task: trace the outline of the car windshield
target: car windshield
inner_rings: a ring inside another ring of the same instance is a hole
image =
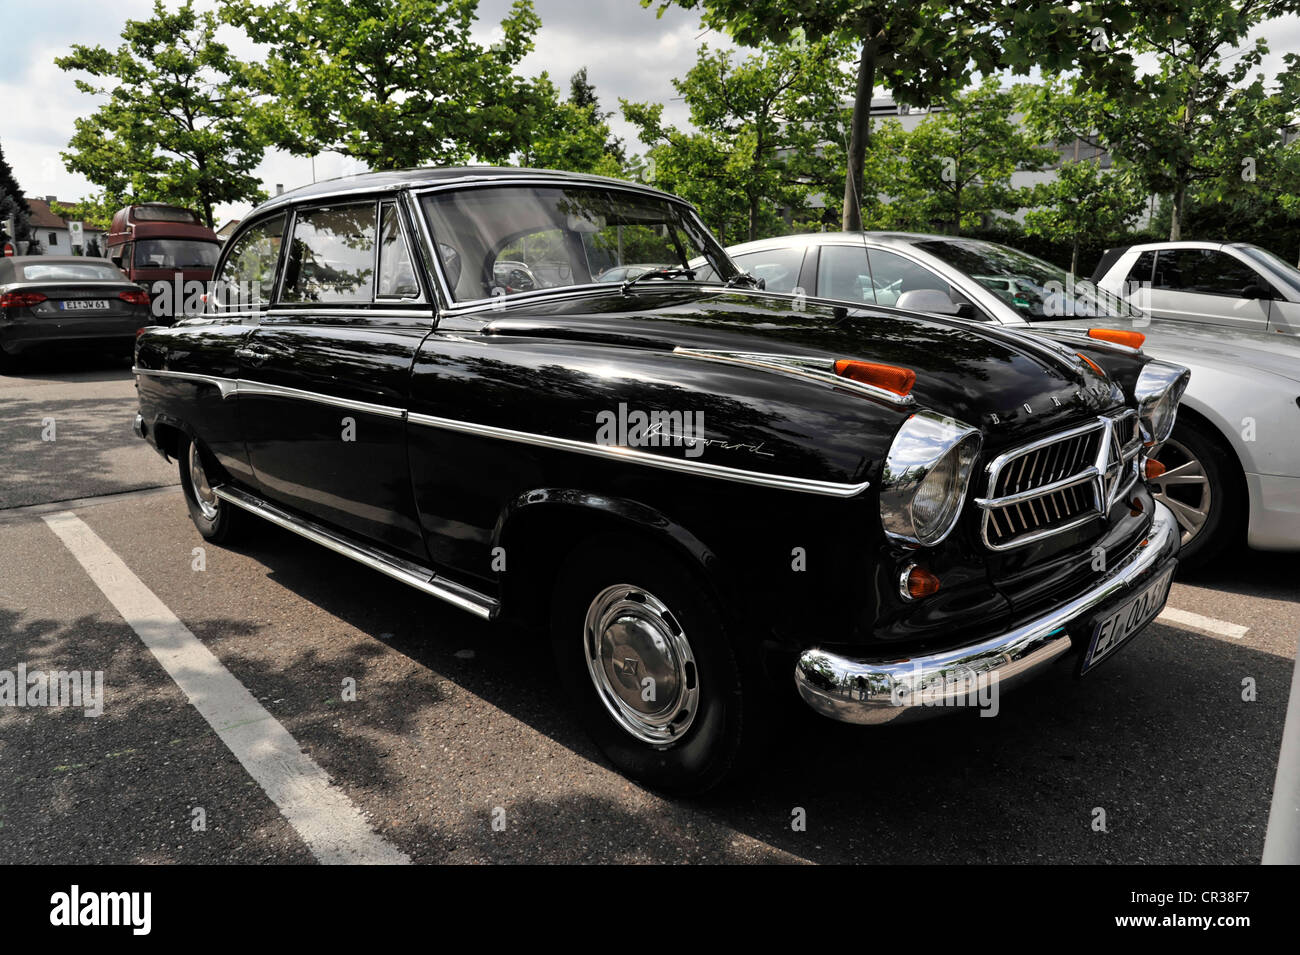
[[[686,205],[651,195],[600,187],[507,185],[434,192],[422,198],[445,278],[456,302],[469,302],[514,293],[599,283],[612,269],[626,269],[619,281],[637,277],[644,269],[687,270],[690,260],[702,257],[711,265],[709,281],[715,283],[737,272],[715,241]],[[663,281],[680,282],[701,281],[690,274],[667,272]]]
[[[963,240],[930,240],[916,243],[917,248],[930,254],[962,272],[1008,304],[1027,320],[1064,319],[1080,316],[1101,317],[1124,317],[1122,304],[1096,289],[1091,282],[1081,282],[1065,270],[1020,251],[992,243]]]
[[[23,279],[29,281],[46,281],[125,280],[125,276],[113,265],[106,263],[85,262],[87,263],[45,263],[22,266]]]
[[[1263,266],[1269,277],[1278,284],[1286,285],[1291,296],[1300,297],[1300,270],[1273,253],[1254,245],[1239,245],[1234,247],[1255,262]]]
[[[135,243],[134,268],[212,269],[216,264],[219,253],[219,244],[210,241],[183,239],[141,239]]]

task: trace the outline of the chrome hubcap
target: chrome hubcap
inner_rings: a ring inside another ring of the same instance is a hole
[[[629,584],[619,584],[603,589],[590,604],[584,623],[584,648],[588,671],[600,699],[617,724],[636,739],[651,744],[664,744],[680,737],[689,728],[697,713],[699,693],[698,675],[689,643],[675,617],[661,601],[645,590]]]
[[[1162,476],[1150,480],[1155,498],[1170,508],[1180,526],[1182,546],[1186,546],[1200,531],[1208,517],[1212,504],[1213,492],[1202,464],[1187,447],[1170,438],[1159,451],[1159,460],[1168,468]]]
[[[208,520],[214,520],[218,513],[218,506],[219,500],[210,486],[202,465],[200,457],[195,442],[189,444],[188,465],[192,489],[201,514]]]

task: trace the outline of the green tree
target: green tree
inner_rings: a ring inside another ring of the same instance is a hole
[[[1130,0],[1098,0],[1082,4],[1064,4],[1056,0],[1020,0],[1014,4],[987,0],[916,0],[906,4],[891,0],[822,0],[794,3],[789,0],[641,0],[642,6],[703,8],[705,24],[726,31],[746,46],[765,41],[780,43],[799,31],[813,39],[829,37],[854,46],[857,64],[848,136],[842,224],[845,231],[861,228],[858,199],[868,194],[863,175],[871,138],[870,103],[877,82],[889,88],[900,101],[923,107],[967,85],[974,73],[989,75],[1004,69],[1023,75],[1036,66],[1055,73],[1082,61],[1090,76],[1108,79],[1132,76],[1132,59],[1125,51],[1114,55],[1099,49],[1101,39],[1131,29],[1138,12]],[[1140,13],[1158,21],[1162,29],[1176,29],[1176,13],[1185,0],[1145,0]]]
[[[0,242],[9,241],[13,243],[16,250],[23,249],[32,237],[29,222],[30,211],[23,193],[0,147],[0,234]],[[15,225],[15,235],[5,234],[5,222],[12,217]]]
[[[1175,25],[1143,17],[1130,31],[1113,39],[1110,51],[1132,56],[1155,56],[1155,68],[1132,79],[1100,78],[1089,73],[1045,84],[1030,111],[1031,123],[1060,142],[1077,138],[1120,156],[1139,171],[1150,191],[1170,196],[1170,240],[1182,237],[1187,205],[1198,190],[1220,191],[1241,180],[1242,171],[1281,143],[1283,131],[1300,107],[1300,55],[1286,54],[1286,69],[1275,85],[1256,71],[1268,48],[1263,38],[1244,50],[1239,47],[1249,32],[1270,19],[1300,10],[1300,0],[1192,0]]]
[[[977,86],[948,98],[907,133],[895,121],[885,126],[868,162],[864,183],[888,197],[876,202],[876,224],[888,228],[942,231],[955,234],[1029,205],[1033,197],[1029,188],[1012,186],[1012,176],[1017,170],[1038,169],[1056,156],[1056,151],[1040,146],[1037,138],[1017,121],[1017,112],[1024,90],[1001,90],[993,77]]]
[[[611,114],[600,111],[593,88],[586,83],[585,69],[574,75],[569,100],[560,100],[558,92],[545,73],[534,81],[535,96],[530,105],[532,112],[525,125],[529,132],[527,140],[517,157],[521,165],[617,177],[622,176],[625,159],[621,143],[611,133],[606,119]]]
[[[75,203],[54,202],[50,205],[54,214],[66,220],[82,221],[86,226],[98,228],[106,231],[110,228],[112,216],[120,206],[103,195],[80,200]]]
[[[250,70],[256,88],[268,96],[268,130],[276,145],[301,155],[333,150],[357,158],[374,170],[471,161],[503,162],[524,148],[548,88],[515,75],[514,68],[531,49],[540,22],[529,0],[517,0],[501,23],[502,39],[486,47],[472,38],[479,0],[303,0],[265,5],[248,0],[224,0],[223,18],[243,28],[253,40],[270,47],[265,63]]]
[[[732,242],[776,231],[783,208],[799,214],[832,175],[833,160],[824,147],[849,77],[840,69],[841,58],[829,40],[815,43],[762,44],[755,53],[737,61],[731,52],[701,47],[695,67],[672,84],[688,105],[693,132],[664,124],[662,104],[622,102],[624,117],[636,126],[652,160],[654,182],[694,202],[717,233]]]
[[[126,22],[118,50],[74,45],[71,53],[54,60],[61,69],[88,74],[95,82],[78,78],[75,85],[83,92],[107,98],[91,116],[76,120],[76,130],[63,157],[68,168],[101,187],[115,204],[134,199],[160,200],[200,209],[211,227],[215,204],[254,201],[265,197],[253,172],[265,152],[265,141],[256,133],[258,111],[245,87],[242,66],[225,45],[214,38],[218,25],[212,13],[197,13],[189,0],[173,13],[155,0],[152,19]]]
[[[1146,195],[1132,169],[1121,167],[1103,171],[1098,161],[1066,161],[1060,167],[1054,180],[1036,188],[1034,198],[1037,207],[1025,215],[1024,232],[1053,241],[1069,242],[1071,249],[1070,272],[1079,274],[1081,244],[1089,240],[1104,240],[1122,234],[1141,211]]]

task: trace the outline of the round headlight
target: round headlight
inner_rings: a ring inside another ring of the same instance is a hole
[[[1134,396],[1137,403],[1144,444],[1149,448],[1162,444],[1171,434],[1175,423],[1177,407],[1187,386],[1190,376],[1189,370],[1181,366],[1153,360],[1143,367],[1134,389]]]
[[[977,430],[948,418],[943,418],[928,412],[921,412],[908,419],[896,436],[886,460],[881,492],[882,523],[888,536],[910,543],[929,546],[940,542],[951,532],[964,502],[970,477],[983,438]]]

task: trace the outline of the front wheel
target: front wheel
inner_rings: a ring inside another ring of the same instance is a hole
[[[1149,481],[1155,499],[1168,506],[1179,524],[1181,534],[1180,567],[1193,569],[1206,565],[1241,539],[1244,495],[1231,464],[1232,449],[1197,422],[1180,420],[1156,457],[1167,469],[1162,475]]]
[[[630,548],[627,543],[603,538],[579,547],[562,567],[552,608],[552,644],[560,677],[576,708],[580,721],[608,759],[623,773],[656,789],[697,794],[718,785],[740,767],[755,741],[753,679],[746,679],[728,635],[723,613],[704,587],[670,553],[649,545]]]
[[[192,521],[202,536],[208,541],[218,544],[230,542],[239,535],[247,517],[235,507],[217,496],[208,477],[208,457],[197,441],[186,439],[180,451],[179,462],[180,481]]]

